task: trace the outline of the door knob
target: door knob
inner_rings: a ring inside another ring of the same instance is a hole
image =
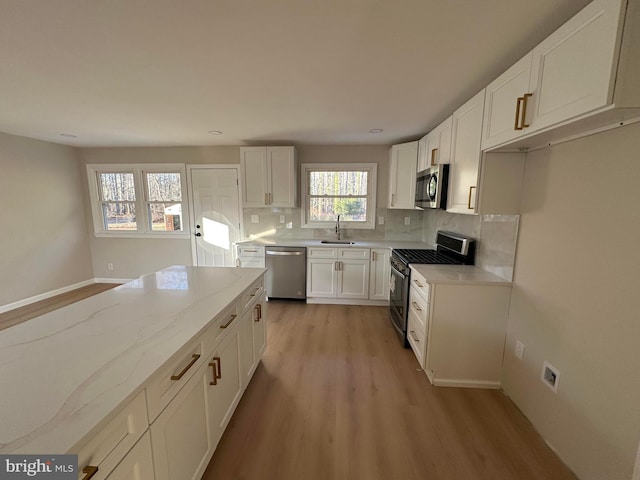
[[[202,227],[200,225],[196,225],[196,228],[199,229]]]
[[[198,231],[195,235],[195,236],[200,237],[202,234],[199,232]]]

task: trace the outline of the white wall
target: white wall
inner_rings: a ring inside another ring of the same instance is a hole
[[[513,292],[504,365],[504,387],[506,392],[565,461],[583,480],[630,480],[632,476],[640,432],[640,347],[640,317],[638,303],[640,291],[640,224],[638,210],[638,196],[640,181],[640,123],[530,153],[527,158]],[[557,395],[539,380],[544,359],[561,371]],[[516,338],[525,344],[525,358],[520,362],[513,354]]]
[[[0,179],[0,305],[4,305],[47,292],[92,279],[93,275],[85,217],[80,164],[75,149],[45,142],[0,133],[0,164],[2,168]]]

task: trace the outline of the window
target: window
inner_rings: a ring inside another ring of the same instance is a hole
[[[185,173],[183,165],[87,165],[95,234],[102,236],[140,236],[151,237],[158,236],[173,237],[177,236],[181,237],[188,236],[187,213],[185,199]]]
[[[376,164],[302,164],[302,171],[304,178],[302,224],[302,228],[326,228],[334,226],[339,214],[341,223],[345,228],[370,229],[375,228]]]

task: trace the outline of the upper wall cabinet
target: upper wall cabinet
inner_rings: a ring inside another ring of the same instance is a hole
[[[415,191],[418,142],[416,141],[391,146],[389,153],[389,183],[387,208],[392,209],[409,209],[413,210],[415,207]]]
[[[453,213],[464,213],[471,214],[475,213],[476,197],[477,193],[481,154],[481,140],[485,91],[482,90],[453,113],[452,120],[451,163],[449,175],[449,187],[447,203],[447,211]]]
[[[282,147],[240,147],[242,177],[243,201],[243,207],[295,207],[297,196],[297,170],[295,148],[290,146]]]
[[[640,76],[640,62],[637,52],[640,45],[640,13],[635,0],[621,0],[594,0],[487,87],[482,146],[484,150],[576,120],[585,115],[609,112],[600,118],[613,122],[622,117],[612,116],[611,108],[640,107],[640,94],[635,86]],[[524,144],[519,146],[535,146]]]
[[[446,164],[450,163],[451,144],[452,115],[426,135],[419,141],[418,154],[418,165],[417,172],[438,164]]]

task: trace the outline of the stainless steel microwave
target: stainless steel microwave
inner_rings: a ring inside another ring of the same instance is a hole
[[[424,170],[417,173],[416,177],[415,206],[421,208],[439,208],[446,209],[448,184],[449,164],[439,164]]]

